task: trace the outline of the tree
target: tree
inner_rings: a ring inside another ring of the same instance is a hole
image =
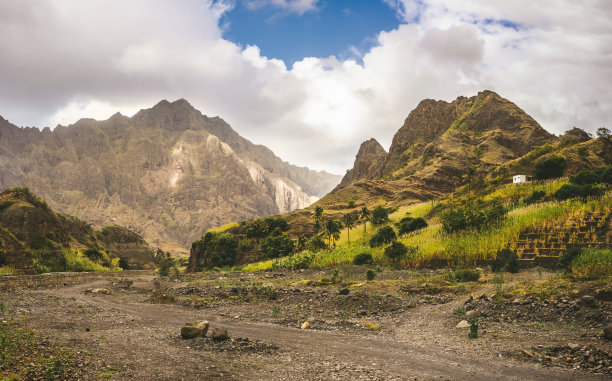
[[[294,241],[290,239],[290,237],[284,235],[269,237],[264,240],[262,244],[262,249],[263,259],[267,259],[276,258],[287,256],[292,253],[295,247]]]
[[[339,239],[341,230],[343,227],[342,221],[341,221],[337,219],[331,219],[326,222],[325,227],[325,236],[328,237],[329,247],[331,247],[333,241]]]
[[[348,243],[350,246],[350,229],[355,227],[355,219],[356,221],[355,215],[351,213],[348,213],[343,216],[343,221],[344,225],[347,229],[347,237]]]
[[[387,209],[379,205],[372,212],[371,220],[372,224],[377,225],[381,225],[386,223],[389,219],[388,215],[389,213]]]
[[[369,221],[371,217],[371,213],[369,209],[365,206],[361,209],[360,213],[361,217],[364,221],[364,242],[365,242],[367,235],[366,227],[367,221]]]
[[[314,226],[315,228],[315,233],[317,233],[321,228],[322,224],[323,208],[319,206],[316,206],[313,215],[315,222]]]
[[[597,129],[596,134],[598,138],[607,139],[609,139],[612,135],[611,131],[608,129],[604,127],[602,127]]]
[[[535,178],[540,180],[547,179],[557,178],[562,176],[567,166],[567,162],[565,158],[560,156],[553,156],[548,158],[540,160],[535,164],[534,169],[534,174]]]

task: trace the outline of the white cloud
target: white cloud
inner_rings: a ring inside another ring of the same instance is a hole
[[[20,125],[44,125],[66,124],[82,117],[106,118],[118,110],[127,115],[164,99],[185,98],[205,114],[222,116],[242,135],[275,151],[280,157],[294,163],[341,173],[351,165],[361,141],[375,136],[386,148],[409,112],[423,98],[451,100],[460,95],[470,96],[486,87],[515,102],[549,130],[558,134],[574,125],[592,131],[609,124],[612,107],[605,97],[612,92],[612,3],[602,1],[578,2],[556,0],[507,2],[495,0],[429,1],[387,0],[407,22],[395,30],[380,33],[375,46],[360,57],[362,65],[352,60],[341,61],[334,57],[307,57],[289,68],[253,45],[242,47],[222,39],[221,16],[234,5],[232,1],[95,0],[28,0],[0,2],[0,115]],[[266,0],[268,4],[299,13],[316,9],[317,1]]]
[[[275,7],[287,12],[291,13],[295,13],[301,15],[307,12],[317,10],[317,4],[320,0],[244,0],[247,7],[253,9],[258,9],[263,7],[270,6]]]

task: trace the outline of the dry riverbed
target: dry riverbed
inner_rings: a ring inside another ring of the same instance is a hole
[[[292,272],[214,273],[184,275],[178,280],[160,279],[152,275],[140,274],[70,282],[58,286],[5,289],[0,294],[2,325],[6,337],[18,330],[20,342],[6,342],[24,351],[10,354],[3,352],[0,375],[8,379],[131,380],[267,379],[272,380],[380,380],[428,379],[605,380],[612,376],[612,342],[603,336],[603,328],[611,321],[610,285],[596,281],[580,282],[553,273],[526,271],[515,275],[505,274],[503,279],[486,273],[478,282],[451,282],[443,271],[381,271],[374,281],[366,282],[363,276],[365,268],[347,267],[337,272],[308,270]],[[180,331],[184,323],[208,319],[210,326],[207,338],[181,339]],[[457,328],[458,323],[475,313],[469,311],[477,311],[479,328],[477,339],[468,339],[469,328]],[[229,340],[215,342],[210,338],[213,328],[227,328]],[[310,329],[300,329],[304,322],[309,322]]]

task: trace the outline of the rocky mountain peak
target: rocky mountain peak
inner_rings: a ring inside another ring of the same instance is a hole
[[[387,153],[377,140],[372,138],[362,143],[356,156],[353,168],[346,173],[338,187],[338,188],[342,188],[357,180],[370,179],[378,178],[382,175],[382,171]]]

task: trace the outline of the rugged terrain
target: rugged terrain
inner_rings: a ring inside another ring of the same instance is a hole
[[[61,347],[64,354],[38,360],[36,356],[12,368],[0,367],[0,375],[7,376],[14,372],[29,375],[27,379],[45,379],[50,375],[62,379],[171,380],[222,379],[319,380],[342,379],[367,380],[441,379],[458,380],[600,380],[608,379],[612,373],[612,342],[602,336],[602,328],[612,313],[609,296],[598,282],[576,282],[564,276],[534,270],[513,275],[505,274],[505,282],[500,286],[493,284],[487,272],[479,282],[449,282],[445,271],[411,271],[381,270],[374,281],[364,282],[362,268],[342,268],[336,283],[329,282],[330,272],[311,270],[292,272],[248,273],[208,273],[184,276],[179,280],[157,279],[148,274],[128,273],[110,278],[59,275],[37,282],[27,279],[1,279],[2,330],[15,329],[13,321],[35,330],[39,349]],[[211,326],[206,338],[183,340],[179,334],[183,323],[207,319]],[[479,313],[478,339],[467,339],[468,329],[455,327],[471,309]],[[227,328],[230,340],[217,342],[210,339],[213,328]],[[299,329],[308,320],[311,329]]]
[[[186,252],[188,245],[208,229],[231,222],[286,212],[307,206],[333,188],[341,180],[338,176],[294,166],[282,161],[264,146],[256,145],[241,137],[219,117],[210,118],[197,111],[185,100],[170,102],[163,100],[150,109],[142,110],[130,118],[117,113],[106,121],[83,119],[67,127],[59,126],[54,129],[18,128],[0,117],[0,189],[18,186],[27,186],[61,212],[73,215],[99,226],[114,224],[128,227],[139,233],[151,244],[175,252]]]

